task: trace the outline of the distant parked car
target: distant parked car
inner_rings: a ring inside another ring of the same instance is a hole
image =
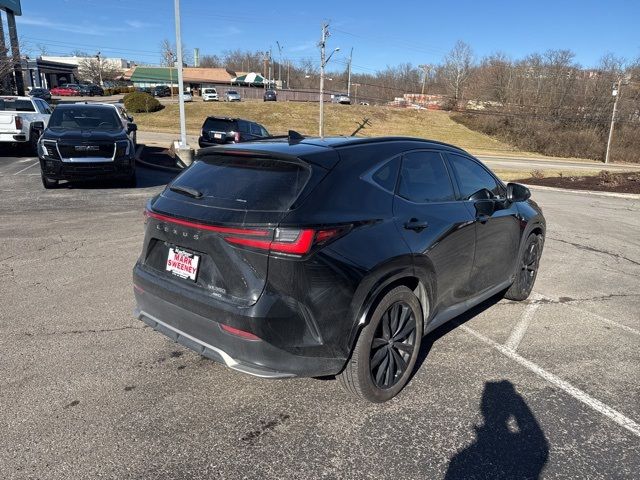
[[[48,102],[51,100],[51,94],[49,90],[45,88],[33,88],[29,91],[28,95],[33,97],[40,98]]]
[[[219,97],[216,88],[203,88],[202,91],[202,95],[203,101],[218,101]]]
[[[104,90],[99,86],[94,84],[82,84],[78,86],[81,96],[104,96]]]
[[[269,89],[270,90],[266,90],[263,96],[263,100],[266,102],[267,101],[277,101],[277,94],[275,90]]]
[[[346,94],[336,94],[335,96],[334,94],[332,101],[333,103],[342,104],[351,104],[351,100],[349,96]]]
[[[166,97],[171,96],[172,92],[170,87],[166,85],[159,85],[153,88],[153,96],[158,97]]]
[[[153,89],[149,87],[135,87],[135,91],[137,92],[148,93],[152,95],[153,95]]]
[[[225,94],[225,101],[230,102],[236,101],[240,102],[241,101],[241,97],[239,93],[237,91],[233,90],[228,90]]]
[[[184,102],[191,102],[193,101],[193,97],[191,93],[185,92],[182,96]]]
[[[66,85],[55,87],[50,90],[51,95],[62,96],[79,96],[79,90],[76,85],[76,87],[70,87]]]
[[[229,143],[239,143],[269,137],[270,135],[265,127],[257,123],[241,119],[222,117],[208,116],[204,122],[199,139],[199,146],[202,148],[215,145]]]

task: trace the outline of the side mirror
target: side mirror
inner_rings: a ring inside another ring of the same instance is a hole
[[[44,124],[45,123],[41,121],[37,121],[35,122],[31,122],[31,125],[32,129],[37,130],[43,131],[45,129]]]
[[[471,195],[469,198],[470,201],[489,200],[494,198],[493,193],[487,189],[486,188],[482,188]]]
[[[516,183],[507,183],[507,200],[511,202],[520,202],[528,200],[531,196],[531,193],[529,189],[523,185]]]
[[[127,127],[127,131],[130,132],[138,131],[137,130],[137,125],[134,123],[128,123]]]
[[[494,200],[481,199],[483,200],[477,200],[474,205],[476,212],[476,218],[485,217],[490,217],[494,213],[496,208],[496,204]]]
[[[131,116],[127,116],[127,118],[129,122],[133,122],[134,120],[135,119]]]

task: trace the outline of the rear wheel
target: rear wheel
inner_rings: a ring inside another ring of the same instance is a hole
[[[528,237],[526,241],[525,246],[518,261],[518,269],[515,280],[505,294],[505,298],[517,301],[521,301],[528,298],[533,288],[539,267],[539,262],[542,251],[543,237],[532,232]]]
[[[374,311],[369,323],[361,332],[351,357],[339,378],[344,388],[351,393],[368,401],[378,403],[387,401],[400,392],[410,378],[419,352],[423,330],[423,317],[420,302],[411,290],[404,286],[399,286],[387,293],[382,299]]]
[[[50,179],[43,174],[41,174],[41,177],[43,185],[45,189],[53,189],[58,187],[59,183],[59,181],[54,179]]]

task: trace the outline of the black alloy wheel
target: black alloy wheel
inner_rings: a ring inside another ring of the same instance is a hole
[[[372,379],[377,387],[383,389],[389,388],[396,384],[406,369],[415,347],[416,333],[416,318],[410,306],[404,302],[400,301],[389,307],[382,317],[372,342],[370,357],[370,368]]]
[[[361,331],[351,355],[345,367],[338,377],[342,385],[349,393],[371,402],[380,403],[391,399],[402,390],[411,376],[419,353],[423,330],[423,309],[428,314],[428,304],[423,306],[412,290],[405,286],[399,286],[392,289],[381,298],[370,317],[369,322]]]
[[[532,233],[528,237],[521,255],[518,261],[518,265],[514,282],[505,294],[505,298],[518,301],[524,300],[528,298],[533,288],[537,275],[539,267],[539,263],[542,251],[543,240],[542,236]]]

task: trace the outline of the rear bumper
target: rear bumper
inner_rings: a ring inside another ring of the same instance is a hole
[[[0,133],[0,142],[4,143],[5,142],[15,143],[16,142],[24,142],[28,141],[26,134],[21,132],[16,132],[18,133]]]
[[[217,146],[222,145],[228,143],[232,143],[234,142],[230,139],[224,138],[226,139],[220,139],[220,141],[219,142],[207,140],[203,139],[203,137],[200,137],[198,141],[199,146],[200,148],[204,148],[212,146]]]
[[[281,307],[277,299],[261,297],[252,307],[236,307],[212,298],[207,300],[206,315],[195,307],[197,300],[187,298],[187,305],[192,304],[194,308],[185,308],[172,301],[175,297],[186,298],[186,293],[180,292],[169,283],[136,265],[133,272],[134,290],[137,306],[134,314],[145,323],[164,335],[204,356],[224,364],[233,369],[256,376],[268,378],[305,377],[337,374],[344,366],[347,358],[327,357],[327,345],[299,344],[282,347],[292,331],[307,330],[306,320],[292,313],[290,317],[270,318],[274,311],[280,311]],[[260,340],[248,340],[223,331],[220,324],[227,325],[256,334]],[[279,346],[274,345],[273,341],[280,342]]]

